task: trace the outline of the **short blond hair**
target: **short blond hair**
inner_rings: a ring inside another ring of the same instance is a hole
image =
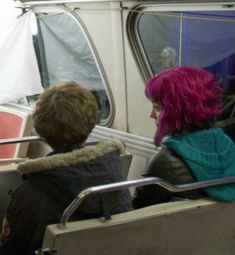
[[[64,146],[79,146],[85,141],[91,132],[98,120],[98,108],[96,99],[89,90],[73,81],[67,81],[45,90],[41,95],[36,105],[35,111],[33,115],[34,125],[36,131],[52,148]]]

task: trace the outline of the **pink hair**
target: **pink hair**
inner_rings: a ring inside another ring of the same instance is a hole
[[[207,128],[213,124],[215,119],[220,113],[222,105],[221,102],[221,97],[222,89],[220,88],[213,75],[202,69],[189,67],[177,67],[175,68],[167,69],[148,81],[145,88],[145,95],[153,102],[161,104],[162,108],[158,127],[155,134],[154,141],[156,145],[159,145],[162,138],[167,135],[181,134],[188,131],[192,131],[200,129]]]

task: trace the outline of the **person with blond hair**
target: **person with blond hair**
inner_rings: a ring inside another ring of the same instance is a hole
[[[14,190],[11,195],[11,200],[8,206],[2,229],[1,238],[0,254],[8,255],[16,254],[33,255],[35,251],[41,247],[44,233],[47,225],[59,222],[63,212],[67,207],[83,189],[93,186],[111,183],[119,181],[124,181],[124,175],[120,158],[120,154],[124,152],[125,148],[121,142],[117,140],[107,140],[91,146],[86,146],[85,142],[98,120],[97,101],[90,91],[74,82],[70,81],[50,88],[44,91],[37,102],[35,111],[33,115],[34,125],[35,129],[38,134],[53,150],[47,157],[32,159],[18,165],[18,171],[23,174],[23,183]],[[109,218],[111,214],[119,213],[131,210],[131,201],[129,190],[122,190],[113,192],[93,195],[85,200],[72,216],[71,220],[77,220],[86,219],[104,216],[105,218]]]

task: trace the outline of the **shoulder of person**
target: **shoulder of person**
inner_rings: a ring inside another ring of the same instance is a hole
[[[149,163],[150,164],[159,163],[163,164],[166,163],[170,163],[171,161],[180,160],[179,156],[178,156],[169,148],[165,145],[163,145],[160,150],[155,153],[157,154],[154,154]]]
[[[149,176],[156,176],[164,178],[167,178],[169,174],[172,177],[169,179],[174,179],[178,177],[176,176],[174,177],[173,175],[177,175],[182,173],[180,172],[188,172],[189,169],[182,159],[173,151],[167,147],[168,146],[163,145],[159,152],[154,155],[150,161],[147,167],[146,175]]]

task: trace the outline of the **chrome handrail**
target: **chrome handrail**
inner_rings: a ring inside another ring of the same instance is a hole
[[[41,137],[37,136],[26,136],[24,137],[12,138],[0,139],[0,145],[12,144],[16,143],[31,142],[43,141],[43,139]],[[88,137],[88,142],[90,141],[90,143],[95,143],[99,141],[90,138],[90,139]]]
[[[38,136],[25,136],[27,137],[10,138],[4,139],[0,139],[0,145],[14,144],[17,143],[29,142],[42,141],[42,139]],[[0,167],[2,164],[11,163],[18,163],[23,162],[27,160],[27,158],[2,158],[4,159],[0,159]]]
[[[26,137],[14,138],[0,139],[0,145],[10,144],[19,143],[27,142],[42,141],[42,139],[38,136],[28,136]]]
[[[3,158],[5,159],[0,159],[0,167],[1,165],[1,164],[10,163],[18,163],[23,162],[27,160],[27,158]]]
[[[121,190],[126,189],[131,187],[135,187],[153,184],[156,184],[172,192],[180,192],[198,189],[218,185],[226,184],[231,183],[235,183],[235,176],[230,176],[232,177],[227,177],[216,179],[204,181],[185,184],[178,185],[174,185],[163,179],[156,177],[152,177],[139,179],[108,184],[91,187],[83,190],[79,194],[64,211],[62,216],[60,220],[60,224],[59,225],[62,229],[66,227],[66,223],[67,223],[70,217],[83,201],[86,197],[92,194],[99,193],[103,193],[111,191]]]

